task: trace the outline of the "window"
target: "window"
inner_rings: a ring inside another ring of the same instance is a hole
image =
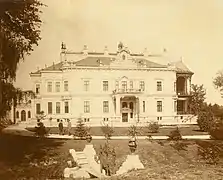
[[[47,85],[47,92],[52,92],[52,82],[48,82]]]
[[[145,101],[143,101],[143,112],[145,112]]]
[[[84,83],[84,91],[89,91],[89,80],[85,80]]]
[[[178,111],[177,110],[177,101],[174,101],[174,112]]]
[[[31,118],[31,113],[32,112],[28,111],[28,118]]]
[[[108,81],[103,81],[103,91],[108,91]]]
[[[133,109],[134,105],[133,107],[133,102],[130,102],[129,107],[132,111]]]
[[[130,113],[130,118],[133,118],[133,113]]]
[[[60,114],[60,102],[56,102],[56,113],[59,114]]]
[[[116,81],[115,84],[116,89],[119,89],[119,81]]]
[[[176,82],[174,82],[174,92],[176,92]]]
[[[140,86],[139,84],[140,88],[139,86],[140,90],[144,91],[145,89],[145,82],[144,81],[140,81]]]
[[[60,92],[60,82],[56,82],[55,88],[56,90],[56,92]]]
[[[36,114],[40,114],[41,110],[41,106],[40,103],[37,103],[36,106]]]
[[[103,101],[103,111],[104,113],[108,113],[109,111],[109,102],[107,101]]]
[[[36,94],[39,94],[40,92],[40,84],[36,84],[36,91],[35,89]]]
[[[84,113],[90,113],[90,102],[88,101],[84,101]]]
[[[122,81],[122,89],[125,90],[127,89],[127,81]]]
[[[130,89],[133,89],[133,81],[130,81]]]
[[[48,102],[48,114],[52,114],[52,102]]]
[[[16,114],[16,118],[19,118],[19,112],[17,110]]]
[[[68,90],[68,81],[64,81],[64,91],[67,92]]]
[[[127,108],[127,102],[123,102],[122,104],[122,108]]]
[[[103,121],[107,121],[108,123],[109,119],[110,118],[103,118]]]
[[[69,103],[68,102],[64,102],[65,113],[69,113]]]
[[[162,117],[157,117],[158,122],[160,120],[162,120]]]
[[[89,122],[91,120],[88,118],[84,118],[84,122]]]
[[[162,91],[162,82],[161,81],[157,81],[157,91]]]
[[[162,101],[157,101],[157,112],[162,112]]]

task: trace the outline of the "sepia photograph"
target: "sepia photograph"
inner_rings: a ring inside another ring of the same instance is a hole
[[[0,180],[84,180],[89,179],[114,180],[223,180],[223,40],[223,0],[0,0]]]

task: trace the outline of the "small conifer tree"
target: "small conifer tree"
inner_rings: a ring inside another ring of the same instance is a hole
[[[82,119],[80,119],[77,121],[77,125],[75,129],[75,136],[82,138],[86,137],[88,133],[88,129]]]

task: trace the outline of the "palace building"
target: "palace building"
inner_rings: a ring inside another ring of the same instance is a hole
[[[188,102],[190,98],[191,79],[193,74],[181,60],[177,62],[164,62],[165,55],[159,55],[151,54],[146,51],[138,54],[130,52],[128,48],[121,43],[118,44],[117,52],[112,53],[105,47],[104,52],[89,52],[87,46],[80,52],[72,52],[66,49],[65,44],[62,44],[60,57],[61,61],[30,74],[33,84],[33,90],[36,94],[36,98],[32,102],[31,111],[32,119],[41,111],[45,112],[46,116],[56,122],[59,119],[69,119],[74,123],[81,117],[88,125],[97,126],[104,122],[108,122],[115,126],[123,126],[138,123],[144,123],[153,121],[157,121],[161,124],[169,124],[196,123],[188,107]]]

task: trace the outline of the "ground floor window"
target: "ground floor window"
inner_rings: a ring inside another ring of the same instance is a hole
[[[60,114],[60,102],[56,102],[56,113],[59,114]]]
[[[41,106],[40,103],[37,103],[36,106],[36,114],[40,114],[41,110]]]
[[[90,122],[90,118],[84,118],[84,122]]]
[[[31,118],[31,113],[32,112],[28,111],[28,118]]]

